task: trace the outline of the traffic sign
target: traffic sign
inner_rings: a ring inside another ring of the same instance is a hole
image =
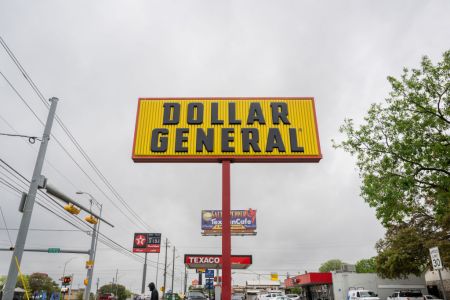
[[[210,269],[207,269],[205,272],[205,277],[208,278],[214,278],[214,270]]]
[[[205,288],[206,287],[208,289],[213,289],[214,283],[213,278],[206,278]]]
[[[433,267],[434,270],[441,270],[443,269],[442,260],[441,260],[438,247],[434,247],[429,249],[431,258],[431,260]]]
[[[48,253],[60,253],[61,251],[61,249],[59,248],[48,248]]]
[[[86,269],[93,269],[94,263],[94,261],[90,260],[88,261],[86,261]]]

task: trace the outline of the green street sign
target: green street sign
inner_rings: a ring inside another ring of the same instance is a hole
[[[48,253],[60,253],[61,251],[61,249],[59,248],[48,248]]]

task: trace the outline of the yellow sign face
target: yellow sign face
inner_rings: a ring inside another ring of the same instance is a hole
[[[278,273],[271,273],[271,280],[274,281],[278,281],[279,280],[278,275]]]
[[[317,162],[322,158],[313,98],[144,98],[139,100],[132,157],[135,162],[219,162],[225,160],[241,162]]]

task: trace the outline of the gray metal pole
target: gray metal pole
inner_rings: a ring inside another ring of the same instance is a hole
[[[156,277],[155,284],[156,288],[158,287],[158,283],[159,269],[160,253],[158,253],[157,264]]]
[[[58,253],[62,253],[81,254],[88,254],[91,252],[88,250],[85,251],[81,250],[72,250],[68,249],[64,250],[65,249],[60,249]],[[49,252],[48,248],[41,249],[35,248],[26,248],[22,251],[27,252],[34,252],[49,253]],[[0,251],[12,251],[15,249],[13,248],[0,248]]]
[[[96,289],[96,294],[95,299],[98,299],[99,285],[100,280],[101,279],[97,278]]]
[[[188,280],[187,268],[185,264],[185,271],[184,286],[184,295],[186,295],[187,287],[187,278]]]
[[[97,242],[99,225],[100,225],[100,221],[99,219],[98,223],[93,226],[93,229],[91,241],[91,247],[89,255],[89,261],[92,261],[93,263],[92,267],[87,269],[87,278],[88,280],[87,285],[84,292],[83,299],[84,300],[89,300],[89,297],[92,284],[93,273],[95,265],[95,258]],[[100,215],[101,217],[102,210],[102,206],[100,206]]]
[[[43,135],[36,162],[23,213],[18,233],[16,240],[14,252],[12,256],[9,268],[7,280],[4,286],[3,293],[3,300],[12,300],[17,279],[18,272],[17,263],[20,265],[32,215],[35,199],[39,185],[43,183],[43,177],[41,174],[48,143],[58,101],[58,98],[53,97],[49,100],[51,103]]]
[[[118,269],[116,269],[115,283],[116,287],[116,294],[115,292],[116,299],[119,299],[118,292],[118,281],[117,283],[118,279]]]
[[[447,300],[446,292],[444,286],[442,277],[441,270],[438,270],[440,281],[442,291],[443,295],[443,300]]]
[[[144,262],[143,270],[142,285],[141,290],[141,294],[144,294],[145,292],[146,273],[147,271],[147,253],[145,253]]]
[[[175,245],[173,248],[173,256],[172,271],[172,279],[171,286],[172,294],[174,294],[174,277],[175,261]]]
[[[166,237],[165,252],[165,259],[164,276],[164,283],[163,300],[164,298],[167,289],[166,284],[167,268],[167,254],[168,244],[168,240]]]

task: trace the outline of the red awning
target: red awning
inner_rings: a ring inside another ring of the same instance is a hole
[[[332,275],[329,271],[325,273],[310,273],[304,274],[289,278],[285,280],[285,287],[300,286],[313,285],[328,284],[332,284]]]
[[[184,260],[187,267],[193,269],[222,269],[222,255],[196,255],[186,254]],[[245,269],[249,267],[252,263],[252,255],[231,255],[231,269]]]

